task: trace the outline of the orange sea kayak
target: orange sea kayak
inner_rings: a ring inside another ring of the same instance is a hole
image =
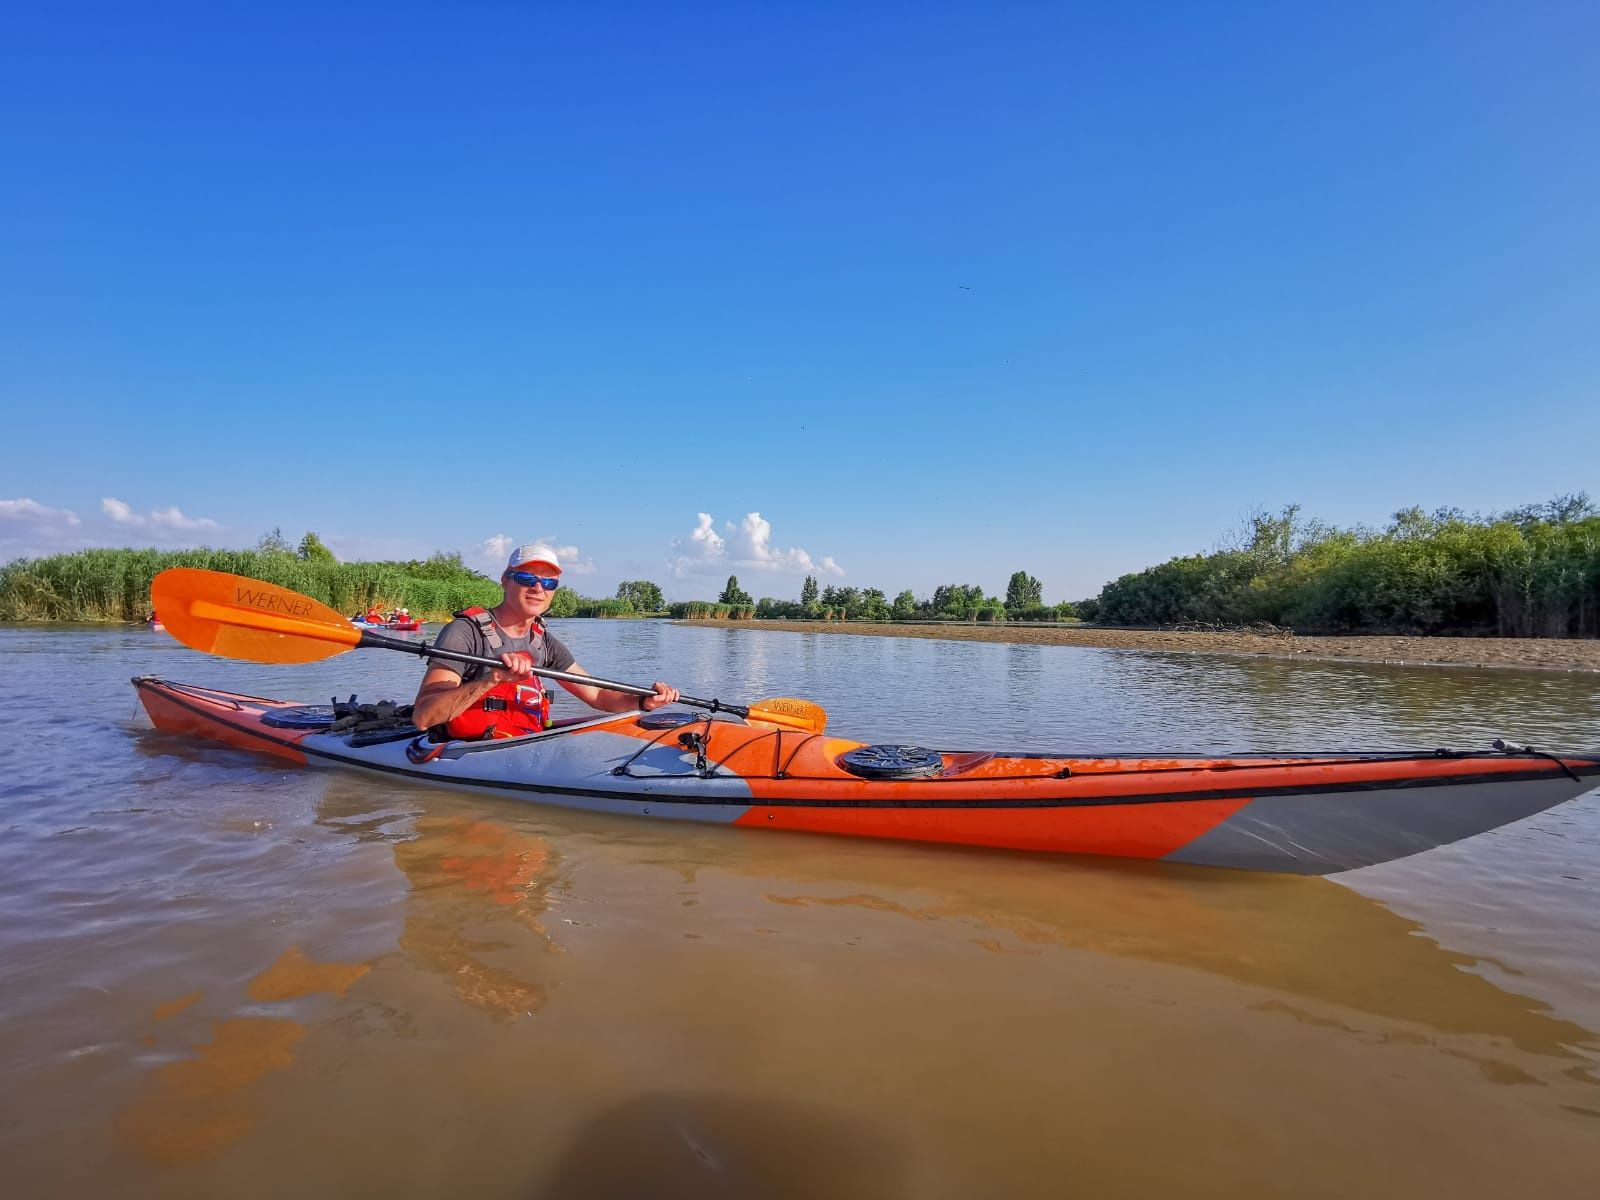
[[[506,740],[436,743],[405,723],[406,709],[366,706],[365,712],[270,700],[140,676],[132,681],[155,726],[165,731],[200,736],[305,764],[349,767],[430,785],[643,817],[1071,854],[1094,854],[1309,874],[1336,872],[1407,856],[1532,815],[1600,786],[1600,756],[1553,754],[1517,747],[1480,751],[1258,755],[1207,758],[1155,755],[1082,756],[929,751],[914,747],[878,746],[731,717],[673,710],[567,721],[539,734]]]

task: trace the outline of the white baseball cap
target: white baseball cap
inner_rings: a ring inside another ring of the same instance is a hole
[[[547,545],[540,543],[520,545],[510,554],[506,571],[514,571],[536,564],[548,566],[553,574],[560,575],[561,568],[555,551]]]

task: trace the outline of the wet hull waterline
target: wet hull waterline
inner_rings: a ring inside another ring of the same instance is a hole
[[[333,714],[308,706],[139,676],[133,684],[154,725],[167,732],[202,737],[311,766],[345,767],[431,786],[639,817],[1063,854],[1083,854],[1315,875],[1375,865],[1461,840],[1554,807],[1600,786],[1600,756],[1547,754],[1525,749],[1198,757],[1124,754],[1103,756],[946,752],[925,757],[917,777],[886,777],[860,742],[718,715],[713,719],[684,713],[633,714],[567,722],[538,735],[501,741],[432,743],[415,728],[333,732]]]

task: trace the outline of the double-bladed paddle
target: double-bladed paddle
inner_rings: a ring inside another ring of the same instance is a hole
[[[202,652],[263,663],[304,663],[330,658],[357,648],[378,648],[499,668],[504,665],[498,659],[436,649],[430,643],[389,637],[356,627],[343,615],[313,599],[281,586],[223,572],[181,567],[161,571],[151,583],[152,606],[171,635],[179,641]],[[679,703],[818,734],[825,729],[827,717],[823,707],[805,699],[779,697],[743,706],[679,695]],[[601,688],[643,697],[655,694],[652,688],[587,675],[537,667],[532,673],[546,679]]]

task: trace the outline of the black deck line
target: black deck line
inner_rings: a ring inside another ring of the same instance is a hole
[[[1265,797],[1383,791],[1496,782],[1522,782],[1565,777],[1557,766],[1527,772],[1501,772],[1383,781],[1369,781],[1247,789],[1227,788],[1121,796],[988,799],[975,797],[943,799],[844,799],[743,797],[733,801],[723,797],[680,796],[667,792],[643,794],[637,791],[545,786],[536,783],[443,777],[419,770],[371,762],[268,734],[257,728],[229,725],[243,734],[334,763],[444,786],[490,791],[622,800],[638,803],[670,803],[730,808],[888,808],[950,810],[961,809],[1090,808],[1206,800],[1255,799]],[[169,693],[167,699],[210,721],[219,719]],[[1600,761],[1582,767],[1583,774],[1600,775]],[[786,781],[838,782],[819,778],[788,776]],[[957,785],[974,781],[957,779],[917,781]],[[695,775],[652,777],[664,780],[701,778]]]

